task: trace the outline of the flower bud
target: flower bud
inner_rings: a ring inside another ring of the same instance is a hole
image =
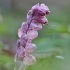
[[[24,33],[26,33],[28,28],[28,24],[25,22],[23,22],[21,26],[21,30],[22,29]]]
[[[28,38],[26,34],[25,34],[21,36],[20,43],[21,46],[25,47],[26,41],[27,43]]]
[[[36,61],[35,57],[31,55],[27,55],[29,56],[25,56],[23,62],[24,60],[24,64],[29,65],[31,65],[35,63]]]
[[[29,30],[27,33],[28,39],[32,39],[32,40],[38,36],[38,32],[35,30]]]
[[[18,59],[22,59],[22,61],[25,55],[25,48],[21,46],[17,49],[17,52],[14,59],[15,61],[15,63]]]
[[[25,47],[26,51],[26,52],[31,53],[32,52],[36,49],[36,45],[32,43],[27,43]]]
[[[18,31],[18,36],[20,39],[22,35],[27,32],[28,26],[28,24],[24,22],[23,22],[20,29]]]
[[[31,24],[29,29],[41,30],[42,28],[42,24],[38,23],[33,21]]]
[[[19,58],[21,58],[25,56],[25,48],[21,46],[20,46],[17,51],[18,57]]]

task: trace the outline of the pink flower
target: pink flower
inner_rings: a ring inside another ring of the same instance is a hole
[[[28,28],[28,24],[24,22],[23,22],[20,29],[18,31],[18,36],[20,39],[22,35],[25,34]]]
[[[31,39],[32,40],[38,36],[38,32],[35,30],[29,30],[27,33],[28,39]]]
[[[36,45],[32,43],[26,43],[25,50],[26,48],[26,52],[30,53],[34,51],[36,49]]]

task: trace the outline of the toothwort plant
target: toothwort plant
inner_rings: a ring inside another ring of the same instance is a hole
[[[45,15],[48,15],[50,12],[48,7],[46,6],[44,5],[46,4],[40,4],[39,6],[39,3],[35,5],[31,8],[31,11],[30,9],[27,15],[27,21],[22,23],[22,24],[18,31],[18,36],[19,38],[17,42],[17,51],[15,57],[15,59],[14,59],[16,63],[15,69],[13,70],[25,70],[26,65],[31,65],[35,63],[36,61],[35,57],[34,56],[29,53],[31,53],[36,49],[36,45],[32,43],[32,40],[36,38],[38,36],[38,32],[37,31],[42,29],[42,25],[47,24],[48,24],[48,20],[46,19]]]

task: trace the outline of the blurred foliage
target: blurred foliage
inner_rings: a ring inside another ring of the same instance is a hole
[[[60,9],[57,8],[53,9],[55,8],[51,9],[50,7],[51,11],[51,14],[48,16],[47,17],[49,21],[48,26],[46,25],[42,27],[44,28],[40,31],[39,32],[39,37],[34,40],[33,42],[37,45],[37,49],[33,54],[36,56],[37,60],[36,64],[27,67],[27,70],[40,70],[38,69],[43,70],[70,70],[70,24],[69,15]],[[13,37],[15,40],[18,39],[17,33],[19,28],[20,27],[22,22],[26,20],[26,16],[25,18],[27,12],[23,12],[18,10],[11,10],[11,11],[4,13],[2,13],[3,18],[3,22],[0,25],[0,36],[1,38],[6,37],[10,38],[10,41]],[[2,51],[2,50],[4,46],[4,45],[1,41],[0,43],[0,70],[13,70],[15,65],[14,64],[13,57],[8,55]],[[63,56],[65,58],[64,60],[56,58],[57,55]]]
[[[2,47],[4,46],[3,43],[0,42],[0,70],[13,70],[13,68],[11,68],[15,66],[14,65],[13,57],[10,56],[6,54],[2,51]]]

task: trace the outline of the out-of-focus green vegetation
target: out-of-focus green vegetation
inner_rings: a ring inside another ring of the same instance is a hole
[[[66,13],[60,9],[56,8],[52,10],[50,7],[51,13],[51,14],[47,16],[49,22],[47,27],[47,25],[43,26],[43,28],[40,32],[39,30],[39,37],[34,40],[33,42],[37,45],[37,50],[32,54],[36,56],[37,60],[36,64],[29,66],[25,69],[30,70],[40,70],[38,69],[43,70],[70,70],[70,26],[69,22],[70,24],[69,16],[70,18],[69,14]],[[25,21],[26,21],[26,12],[22,12],[18,10],[14,10],[16,11],[13,11],[5,13],[2,14],[3,20],[1,24],[0,25],[0,39],[1,37],[0,44],[0,70],[13,70],[15,65],[14,63],[14,59],[13,56],[10,56],[6,53],[2,51],[2,50],[5,45],[5,44],[2,43],[2,38],[5,37],[10,38],[8,39],[12,40],[11,42],[13,42],[13,41],[12,38],[16,39],[15,40],[15,42],[18,38],[17,34],[18,30],[21,25],[22,22]],[[56,58],[56,56],[62,56],[66,59],[61,60],[63,59]],[[11,46],[12,46],[16,47],[12,44]]]

